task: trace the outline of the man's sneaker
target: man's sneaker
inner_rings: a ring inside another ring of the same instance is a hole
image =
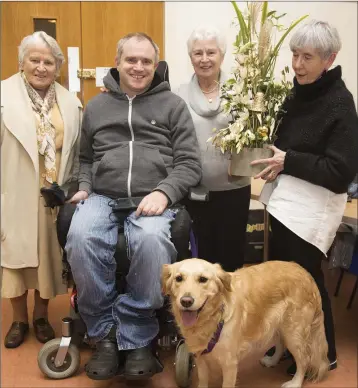
[[[105,380],[110,379],[116,375],[119,367],[119,354],[118,347],[115,335],[115,328],[113,327],[108,335],[102,340],[96,343],[96,349],[90,360],[87,364],[85,368],[86,373],[89,378],[95,380]]]
[[[147,379],[153,376],[154,374],[162,372],[163,366],[154,352],[151,346],[148,346],[137,349],[130,350],[127,352],[126,359],[124,369],[124,375],[126,379],[131,380],[143,379]]]

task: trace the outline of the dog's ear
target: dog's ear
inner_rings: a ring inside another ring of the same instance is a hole
[[[164,264],[162,268],[162,277],[161,275],[162,291],[163,295],[168,295],[171,287],[172,279],[172,265],[166,264]]]
[[[220,264],[214,264],[214,265],[216,269],[216,274],[221,284],[225,291],[230,292],[232,291],[232,286],[231,281],[232,283],[232,278],[230,273],[223,270]]]

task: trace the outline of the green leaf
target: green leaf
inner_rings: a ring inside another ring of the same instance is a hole
[[[262,26],[265,22],[270,13],[272,13],[272,10],[269,14],[267,13],[268,9],[268,2],[266,1],[264,2],[263,2],[261,18],[261,24]],[[275,12],[274,10],[273,12]]]
[[[236,46],[239,48],[242,41],[242,33],[241,28],[240,30],[236,37]]]
[[[272,16],[277,20],[278,20],[286,15],[287,15],[287,13],[283,13],[285,14],[281,14],[280,16]]]
[[[246,44],[249,40],[249,32],[246,25],[244,18],[235,1],[233,1],[231,2],[235,10],[239,22],[240,28],[241,33],[242,31],[242,35],[243,43]]]
[[[287,30],[283,35],[275,47],[273,51],[274,56],[275,55],[278,55],[278,52],[283,42],[292,29],[302,21],[310,15],[305,15],[303,16],[291,24],[289,28]]]
[[[267,13],[267,17],[265,18],[268,18],[276,13],[276,11],[271,11]]]

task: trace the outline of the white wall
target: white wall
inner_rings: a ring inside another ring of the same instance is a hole
[[[232,45],[238,29],[234,25],[235,12],[230,2],[165,2],[165,56],[169,66],[171,84],[174,86],[188,81],[192,73],[192,67],[187,53],[186,42],[191,32],[197,25],[204,24],[213,25],[220,29],[227,37],[228,48],[223,67],[224,72],[229,72],[233,64]],[[342,48],[334,64],[342,66],[343,78],[354,97],[357,106],[357,3],[351,2],[269,2],[269,10],[277,10],[278,14],[287,13],[281,20],[286,27],[294,20],[305,14],[309,14],[309,18],[324,20],[332,24],[337,28],[342,40]],[[286,39],[277,62],[277,73],[286,65],[291,65],[291,53],[288,46],[290,34]],[[243,2],[237,2],[242,11],[247,4]]]

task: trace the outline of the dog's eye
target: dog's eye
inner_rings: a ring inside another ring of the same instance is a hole
[[[199,282],[202,283],[206,283],[208,280],[209,279],[203,276],[200,276],[199,278]]]
[[[180,282],[184,279],[183,278],[181,275],[177,275],[179,276],[176,276],[175,280],[177,281],[175,282]]]

